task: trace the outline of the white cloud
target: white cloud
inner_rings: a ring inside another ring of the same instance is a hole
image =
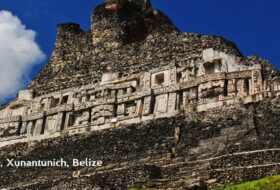
[[[33,30],[26,29],[26,28],[21,22],[18,17],[14,16],[10,11],[0,10],[0,103],[4,101],[8,97],[13,95],[23,86],[25,82],[26,74],[35,64],[42,60],[45,56],[38,45],[35,40],[36,34]]]

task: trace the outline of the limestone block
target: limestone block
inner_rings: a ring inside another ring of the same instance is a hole
[[[142,100],[137,100],[136,102],[136,106],[135,115],[138,115],[136,116],[140,115],[141,110],[142,106],[143,105]]]
[[[23,135],[27,133],[27,122],[23,122],[21,127],[20,130],[20,135]]]
[[[102,82],[108,82],[113,81],[118,79],[118,73],[104,73],[102,76]]]
[[[62,112],[58,113],[58,115],[56,116],[57,122],[56,120],[56,125],[55,130],[57,131],[61,131],[61,130],[63,126],[62,125],[64,121],[63,120],[64,118],[63,117],[64,113]]]
[[[164,95],[160,95],[156,97],[155,112],[156,113],[165,113],[167,111],[168,99],[168,94],[162,94]]]
[[[168,105],[168,112],[171,112],[175,110],[176,108],[176,100],[177,94],[175,93],[171,93],[169,94]]]
[[[18,96],[18,100],[32,100],[34,96],[33,90],[20,90]]]
[[[151,111],[151,103],[152,97],[150,96],[146,97],[145,96],[143,110],[143,115],[149,115]]]
[[[203,51],[203,60],[206,62],[211,62],[215,59],[218,58],[218,52],[213,50],[214,49],[210,48]]]
[[[36,122],[33,135],[35,136],[40,135],[43,133],[43,119],[38,119]]]
[[[27,135],[33,135],[33,133],[35,125],[35,121],[30,121],[27,123],[27,127],[26,131]]]

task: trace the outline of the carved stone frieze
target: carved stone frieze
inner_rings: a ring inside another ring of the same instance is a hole
[[[199,107],[199,111],[203,108],[208,109],[207,104],[211,108],[222,104],[217,104],[218,101],[231,102],[238,98],[238,101],[244,97],[251,96],[248,100],[255,101],[252,95],[256,95],[256,100],[261,100],[263,92],[267,96],[269,95],[268,91],[272,89],[275,96],[280,89],[280,85],[276,82],[269,86],[269,83],[263,80],[261,70],[246,70],[230,72],[225,72],[225,67],[222,72],[199,74],[203,71],[197,71],[204,63],[198,63],[191,62],[184,67],[165,67],[152,70],[132,77],[126,77],[102,84],[86,86],[76,89],[71,89],[71,93],[64,90],[60,96],[55,94],[41,96],[24,103],[25,114],[19,115],[13,115],[21,112],[12,110],[21,108],[15,106],[11,108],[7,107],[1,114],[0,123],[0,136],[17,136],[21,135],[34,136],[49,134],[69,130],[73,127],[100,126],[118,122],[124,122],[135,117],[144,118],[152,118],[153,115],[157,116],[175,112],[178,109],[183,109],[189,112],[194,111]],[[212,68],[207,68],[209,73]],[[19,105],[15,103],[12,105]]]

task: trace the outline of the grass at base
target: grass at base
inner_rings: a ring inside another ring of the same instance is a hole
[[[280,190],[280,175],[277,176],[267,177],[259,180],[248,182],[243,183],[236,185],[225,187],[218,187],[214,189],[217,190]]]

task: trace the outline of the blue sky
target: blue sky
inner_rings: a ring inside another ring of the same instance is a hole
[[[236,1],[223,0],[153,0],[154,7],[164,11],[174,22],[178,26],[181,31],[206,34],[213,34],[222,36],[229,40],[234,41],[245,56],[256,54],[269,61],[280,70],[280,56],[279,52],[280,36],[280,27],[279,23],[280,17],[280,0],[234,0]],[[6,10],[17,16],[26,27],[37,32],[36,41],[48,59],[54,46],[56,34],[56,26],[58,23],[71,22],[78,22],[84,30],[89,30],[90,26],[90,16],[91,12],[98,3],[102,2],[102,0],[84,0],[80,1],[76,0],[0,0],[0,10]],[[21,88],[26,87],[30,79],[36,75],[41,67],[46,63],[46,59],[38,64],[32,67],[31,71],[25,75],[25,79]]]

